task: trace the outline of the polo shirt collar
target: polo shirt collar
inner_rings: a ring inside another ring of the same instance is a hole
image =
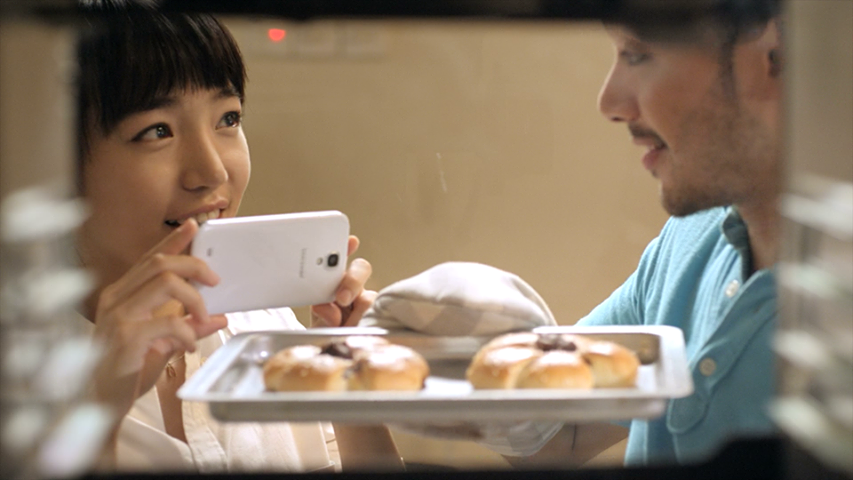
[[[723,234],[729,243],[741,256],[741,272],[743,280],[749,279],[752,269],[752,256],[749,244],[749,236],[747,226],[741,217],[735,206],[726,207],[730,210],[720,226]]]

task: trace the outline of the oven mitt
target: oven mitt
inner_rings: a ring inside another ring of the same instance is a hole
[[[431,335],[450,336],[492,336],[512,331],[529,330],[535,327],[557,324],[549,308],[536,291],[517,275],[483,264],[467,262],[450,262],[437,265],[417,275],[397,282],[381,290],[370,309],[366,312],[358,326],[378,327],[390,330],[409,330]]]
[[[465,262],[450,262],[437,265],[417,275],[397,282],[381,290],[374,303],[359,323],[359,327],[378,327],[393,331],[404,330],[439,336],[496,336],[507,332],[529,330],[541,326],[553,326],[557,324],[548,306],[536,291],[517,275],[484,264]],[[501,422],[440,422],[399,424],[394,427],[407,432],[437,438],[474,441],[500,454],[515,456],[531,455],[540,449],[562,426],[562,422],[520,421]]]

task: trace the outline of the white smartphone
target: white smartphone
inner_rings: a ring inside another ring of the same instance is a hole
[[[201,225],[191,245],[191,255],[203,259],[221,279],[220,283],[213,287],[196,284],[210,314],[217,314],[270,308],[306,306],[331,302],[347,268],[347,251],[349,232],[349,219],[340,211],[320,211],[299,213],[242,217],[210,220]]]

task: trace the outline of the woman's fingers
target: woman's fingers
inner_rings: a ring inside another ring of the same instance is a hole
[[[168,359],[177,351],[195,351],[197,337],[186,316],[169,315],[142,322],[125,322],[111,332],[111,336],[107,340],[107,350],[95,372],[95,385],[94,392],[98,400],[114,407],[118,415],[123,416],[138,397],[148,391],[154,385]]]
[[[365,292],[364,287],[372,273],[372,267],[368,261],[358,258],[351,262],[336,292],[334,303],[311,306],[311,327],[321,327],[355,325],[370,306],[375,296],[375,292]],[[359,247],[358,237],[350,235],[348,242],[348,255],[352,255]]]
[[[209,319],[203,300],[197,290],[183,279],[180,275],[170,271],[166,271],[150,279],[119,302],[115,302],[114,309],[108,309],[114,311],[113,316],[130,320],[145,320],[151,318],[153,311],[162,305],[173,300],[179,302],[184,308],[186,312],[201,323],[206,323]]]
[[[370,277],[372,273],[372,267],[368,261],[359,258],[352,261],[336,292],[335,301],[339,306],[346,307],[350,306],[353,300],[361,294],[367,281]]]
[[[228,321],[226,315],[211,315],[207,322],[201,322],[192,317],[188,321],[189,325],[194,329],[197,339],[204,338],[228,326]]]
[[[185,281],[193,281],[210,286],[216,285],[220,280],[217,274],[210,269],[206,262],[198,258],[184,255],[168,255],[161,253],[155,253],[146,258],[117,282],[106,289],[103,295],[102,302],[110,303],[120,301],[154,278],[166,274],[173,274]]]
[[[378,293],[370,290],[365,290],[347,307],[342,307],[334,303],[311,306],[311,328],[325,327],[356,326],[365,313],[373,303]]]
[[[341,308],[333,303],[326,303],[328,304],[315,305],[310,307],[311,315],[311,328],[334,327],[340,326],[342,322],[342,315]]]
[[[358,248],[360,244],[360,240],[356,236],[352,235],[350,235],[348,239],[348,254],[347,252],[348,257],[354,254],[355,252]]]
[[[378,292],[370,290],[366,290],[351,303],[351,310],[343,321],[341,326],[357,326],[364,314],[373,304],[378,294]]]
[[[182,253],[187,249],[198,230],[199,226],[195,219],[190,218],[168,235],[150,250],[150,252],[159,252],[171,255],[177,255]]]
[[[108,359],[116,377],[120,377],[141,371],[150,350],[154,350],[165,358],[176,350],[195,351],[197,338],[194,329],[187,323],[187,317],[169,316],[155,318],[142,322],[124,322],[111,337],[110,348],[113,353]]]
[[[177,255],[186,250],[191,243],[198,229],[198,225],[194,219],[190,219],[170,233],[141,257],[134,267],[131,268],[128,273],[132,273],[143,264],[147,258],[158,253],[168,255]]]

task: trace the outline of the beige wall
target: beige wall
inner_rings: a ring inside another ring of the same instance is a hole
[[[336,208],[350,216],[352,231],[363,240],[358,254],[372,261],[375,273],[368,286],[376,290],[446,260],[480,261],[519,274],[544,296],[561,324],[572,324],[608,295],[632,270],[644,247],[666,219],[658,203],[656,184],[640,165],[640,150],[631,144],[625,126],[609,124],[597,111],[596,96],[613,56],[609,40],[597,24],[532,24],[386,23],[289,26],[287,41],[297,41],[299,33],[312,29],[315,37],[337,31],[337,53],[307,58],[293,53],[273,57],[259,43],[271,21],[253,23],[244,19],[229,23],[246,53],[250,77],[245,125],[253,157],[253,176],[241,213],[245,215]],[[381,40],[381,53],[368,58],[346,57],[341,37],[348,27],[375,33]]]
[[[0,201],[16,190],[37,186],[44,186],[59,197],[74,195],[75,125],[73,79],[74,68],[72,52],[73,48],[74,30],[62,24],[49,24],[21,17],[0,17],[0,107]]]
[[[232,19],[229,24],[246,54],[250,77],[245,123],[253,158],[253,176],[241,213],[245,215],[338,208],[350,217],[353,232],[363,240],[358,254],[370,260],[375,272],[368,286],[376,290],[446,260],[478,261],[517,273],[542,294],[561,324],[572,324],[602,300],[632,272],[645,245],[654,237],[666,218],[658,203],[656,182],[641,168],[639,149],[631,144],[626,127],[609,123],[597,112],[596,97],[613,55],[609,39],[598,24],[331,23],[299,25]],[[473,468],[505,465],[499,456],[470,443],[430,440],[397,432],[396,438],[406,460]],[[373,50],[369,56],[347,55],[347,36],[353,33]],[[267,27],[287,26],[287,45],[272,46],[264,37]],[[623,446],[618,446],[596,464],[620,463]]]
[[[838,181],[853,182],[853,40],[853,1],[821,0],[795,0],[788,3],[787,20],[788,49],[786,53],[788,92],[788,160],[789,178],[793,182],[805,174],[818,176]]]

